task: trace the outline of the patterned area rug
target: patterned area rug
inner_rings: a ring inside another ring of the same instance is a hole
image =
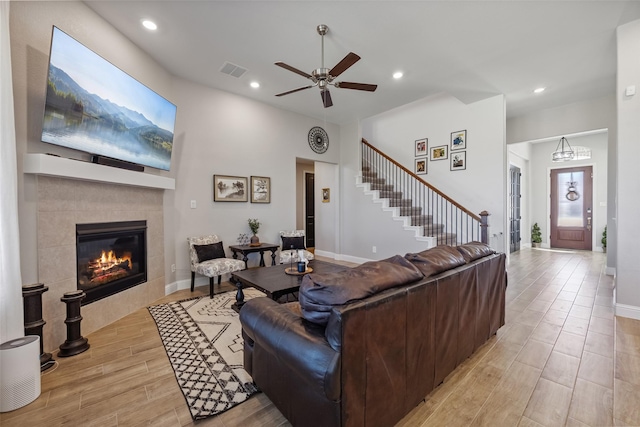
[[[231,307],[235,300],[235,290],[217,295],[212,299],[207,296],[148,307],[149,311],[156,322],[162,341],[175,373],[177,381],[184,395],[193,420],[201,419],[221,413],[246,400],[257,391],[252,379],[243,367],[243,342],[238,314]],[[250,288],[244,290],[245,300],[265,294]]]

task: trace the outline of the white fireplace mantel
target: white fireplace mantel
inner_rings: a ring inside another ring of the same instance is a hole
[[[106,166],[85,161],[71,159],[40,153],[26,153],[23,159],[24,173],[43,175],[99,182],[104,182],[169,190],[175,190],[175,179],[173,178]]]

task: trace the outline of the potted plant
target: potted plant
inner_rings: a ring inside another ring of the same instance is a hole
[[[601,240],[603,251],[604,252],[606,253],[607,240],[607,226],[605,226],[603,231]]]
[[[541,234],[541,230],[537,223],[534,223],[531,230],[531,237],[532,247],[537,248],[535,247],[539,247],[542,240]]]
[[[250,219],[252,218],[248,219],[248,224],[251,231],[253,235],[250,240],[250,246],[260,246],[260,244],[259,239],[257,235],[260,225],[260,223],[258,219]]]

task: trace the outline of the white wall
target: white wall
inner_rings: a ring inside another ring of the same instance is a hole
[[[177,128],[181,131],[183,145],[173,164],[176,180],[173,233],[175,237],[174,248],[177,270],[176,281],[185,281],[190,278],[190,271],[186,237],[213,233],[218,234],[226,246],[237,243],[239,233],[249,233],[248,218],[258,218],[262,224],[258,234],[262,242],[280,244],[279,231],[293,229],[296,224],[296,158],[305,158],[338,163],[340,150],[338,126],[321,124],[328,132],[331,143],[326,154],[314,154],[307,143],[307,135],[310,128],[320,124],[314,119],[268,106],[253,100],[199,85],[174,77],[175,100],[178,106]],[[271,177],[271,203],[213,202],[213,174],[249,177],[253,175]],[[248,265],[257,265],[259,256],[251,253]],[[322,228],[316,227],[316,239],[323,234]],[[196,200],[197,209],[190,209],[190,200]]]
[[[499,96],[467,105],[445,94],[427,98],[362,121],[362,137],[412,171],[414,167],[414,141],[425,137],[429,139],[429,146],[449,145],[451,132],[467,129],[467,170],[450,172],[448,161],[429,162],[426,180],[473,212],[489,211],[489,233],[498,235],[497,249],[505,250],[505,200],[506,152],[504,142],[504,97]],[[343,215],[342,252],[364,258],[380,258],[388,254],[407,253],[412,236],[389,239],[382,229],[396,226],[371,211],[380,208],[362,196],[362,190],[356,188],[349,181],[354,182],[358,171],[359,153],[356,148],[343,151],[343,170],[345,210],[349,215]],[[372,246],[385,249],[373,255]]]
[[[522,142],[583,132],[593,130],[615,127],[616,122],[615,105],[615,97],[611,95],[606,97],[592,99],[583,102],[570,104],[548,109],[539,110],[526,115],[511,118],[507,120],[507,144]]]
[[[551,161],[551,153],[557,148],[558,140],[531,144],[531,210],[531,224],[538,222],[542,233],[542,243],[543,247],[549,247],[550,225],[550,199],[549,195],[550,187],[549,170],[593,165],[593,202],[592,206],[593,220],[593,231],[592,246],[593,250],[601,250],[600,238],[604,227],[607,223],[607,154],[608,136],[605,132],[596,134],[568,138],[570,145],[575,146],[582,146],[590,148],[592,152],[592,158],[588,160],[577,160],[555,163]]]
[[[640,229],[638,222],[640,207],[640,169],[637,162],[640,157],[640,93],[629,97],[624,95],[625,87],[632,86],[640,88],[640,29],[640,21],[634,21],[618,28],[617,35],[618,57],[616,99],[618,118],[618,145],[616,174],[618,183],[617,228],[617,241],[616,314],[640,319],[640,288],[637,281],[640,276],[640,264],[638,260],[638,242],[640,242]],[[611,231],[611,226],[608,230],[608,238]]]
[[[357,220],[359,213],[357,210],[358,204],[354,204],[353,199],[357,194],[355,184],[360,165],[361,126],[360,122],[353,122],[340,126],[340,164],[339,177],[341,201],[339,212],[338,230],[336,230],[339,237],[335,249],[337,259],[345,259],[342,255],[347,253],[345,247],[353,248],[354,245],[344,243],[353,236],[349,230],[351,226],[351,221]]]
[[[24,336],[23,311],[19,249],[15,246],[19,243],[16,149],[15,144],[15,134],[13,106],[13,88],[11,66],[11,58],[9,54],[2,54],[0,58],[0,119],[2,123],[0,130],[0,190],[2,197],[0,204],[0,257],[0,344]],[[9,25],[10,3],[4,1],[0,6],[0,52],[10,52],[10,30]],[[0,378],[0,387],[5,387]]]
[[[340,200],[339,169],[338,165],[321,162],[315,162],[315,186],[314,190],[315,198],[315,224],[317,229],[323,230],[323,233],[316,233],[316,254],[328,256],[335,256],[339,217]],[[322,195],[323,188],[329,188],[329,202],[323,202]]]

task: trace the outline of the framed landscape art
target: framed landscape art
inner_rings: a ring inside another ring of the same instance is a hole
[[[214,202],[245,202],[248,200],[247,193],[247,178],[245,177],[218,175],[214,175],[213,178]]]
[[[451,132],[451,150],[462,150],[466,149],[467,139],[466,130],[460,130],[462,131]]]
[[[271,186],[269,177],[251,176],[251,203],[270,203]]]
[[[448,148],[447,144],[442,146],[432,147],[430,150],[430,160],[433,161],[440,160],[444,160],[448,158]]]
[[[450,170],[452,171],[461,170],[465,170],[466,168],[466,151],[462,151],[460,152],[456,152],[451,154],[451,163]]]
[[[415,143],[415,157],[423,156],[427,154],[428,138],[423,138],[425,139],[416,140]]]
[[[422,157],[424,158],[419,158],[415,159],[415,171],[416,175],[423,175],[427,174],[427,157]]]

